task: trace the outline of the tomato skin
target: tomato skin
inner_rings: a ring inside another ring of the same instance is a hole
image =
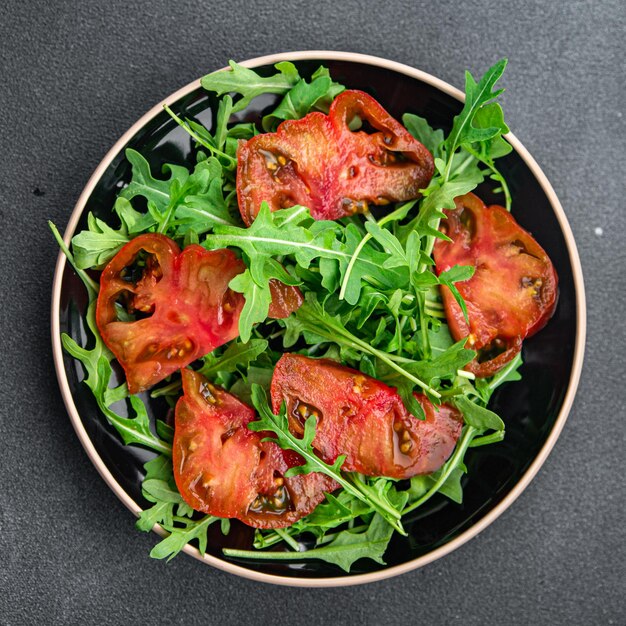
[[[291,431],[297,434],[303,433],[303,422],[311,413],[318,416],[316,434],[313,445],[323,459],[330,464],[343,454],[347,455],[342,469],[372,476],[383,476],[400,479],[435,471],[445,462],[452,452],[462,429],[462,418],[455,408],[445,405],[440,406],[438,412],[426,396],[414,394],[426,413],[426,420],[418,420],[407,412],[396,390],[375,379],[328,359],[313,359],[295,354],[284,354],[277,363],[271,385],[271,396],[274,413],[285,403]]]
[[[442,296],[450,331],[456,341],[468,336],[467,347],[477,350],[480,355],[466,367],[480,377],[492,376],[520,352],[523,339],[542,329],[555,311],[558,292],[558,276],[547,254],[528,232],[521,228],[506,209],[497,205],[487,206],[475,195],[470,193],[456,199],[456,209],[446,210],[447,220],[442,223],[442,230],[454,241],[450,242],[437,240],[433,254],[438,275],[455,265],[471,265],[476,268],[474,276],[466,281],[456,283],[456,287],[464,298],[468,312],[469,325],[448,288],[442,287]]]
[[[303,295],[300,289],[295,286],[289,286],[276,279],[271,279],[269,283],[271,297],[271,301],[268,313],[269,318],[280,319],[286,318],[300,307],[304,301]]]
[[[309,207],[314,218],[332,220],[368,210],[368,205],[380,205],[417,198],[421,188],[426,187],[434,171],[434,161],[429,151],[418,141],[373,98],[362,91],[348,90],[338,95],[333,102],[327,115],[315,111],[301,119],[282,122],[275,133],[260,134],[240,144],[238,155],[237,194],[243,220],[249,227],[264,200],[272,211],[300,204]],[[376,130],[373,134],[349,130],[348,123],[357,115]]]
[[[96,311],[96,322],[103,340],[124,368],[129,391],[133,394],[147,389],[174,372],[238,336],[238,321],[244,302],[243,296],[227,287],[230,280],[246,269],[244,263],[229,250],[208,251],[199,245],[192,245],[181,251],[173,240],[161,234],[145,234],[137,237],[123,247],[102,272]],[[272,287],[272,293],[276,298],[270,309],[270,315],[284,316],[299,306],[299,290],[277,282]],[[128,312],[148,316],[132,321],[120,321],[117,302],[123,304]],[[140,278],[134,280],[133,269],[141,255],[145,256]]]
[[[269,433],[252,432],[246,425],[255,419],[255,411],[224,390],[211,384],[200,374],[185,368],[182,373],[184,395],[177,402],[175,414],[175,430],[172,453],[175,482],[184,500],[196,510],[223,518],[237,518],[249,525],[259,528],[280,528],[290,525],[313,510],[325,497],[324,492],[336,489],[337,485],[329,477],[316,473],[285,478],[284,474],[290,466],[303,464],[298,454],[284,452],[276,443],[261,440]]]

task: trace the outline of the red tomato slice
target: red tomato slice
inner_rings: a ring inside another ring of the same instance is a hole
[[[367,210],[369,204],[380,205],[416,198],[422,188],[426,187],[434,171],[434,161],[429,151],[418,141],[372,97],[360,91],[349,90],[342,93],[333,101],[328,115],[318,112],[311,113],[301,119],[282,122],[275,133],[261,134],[240,145],[238,155],[237,190],[239,205],[244,222],[248,225],[253,221],[263,201],[268,203],[272,211],[300,204],[308,207],[315,219],[336,219]],[[357,117],[374,128],[376,132],[351,131],[348,124]]]
[[[420,394],[414,394],[426,413],[426,419],[422,421],[415,418],[406,410],[396,390],[377,380],[328,359],[314,359],[294,354],[284,354],[277,363],[271,385],[271,394],[274,413],[278,412],[285,401],[291,432],[302,434],[304,421],[311,415],[317,416],[317,428],[313,446],[325,461],[331,463],[342,454],[348,455],[342,468],[372,476],[384,476],[400,479],[435,471],[447,460],[453,450],[462,428],[462,417],[456,409],[445,404],[436,409],[426,397]]]
[[[491,376],[514,357],[521,349],[522,341],[542,328],[553,314],[557,300],[558,277],[547,254],[528,232],[521,228],[506,209],[497,205],[487,206],[472,193],[456,198],[456,209],[446,212],[448,218],[440,228],[451,238],[452,242],[438,240],[434,248],[434,258],[438,274],[456,265],[470,265],[476,268],[473,278],[455,284],[465,301],[468,312],[469,326],[461,310],[448,288],[442,286],[442,296],[451,333],[456,341],[468,336],[467,347],[477,350],[478,356],[467,368],[480,377]]]
[[[229,281],[245,269],[245,265],[229,250],[208,251],[198,245],[189,246],[181,252],[175,242],[161,234],[145,234],[137,237],[123,247],[102,272],[96,314],[97,326],[104,341],[124,368],[130,393],[137,393],[150,387],[174,372],[237,336],[239,316],[244,304],[243,296],[228,288]],[[270,317],[283,317],[299,307],[302,297],[298,289],[277,282],[271,287],[275,303],[270,309]],[[136,316],[135,321],[128,321],[123,312]]]
[[[212,384],[199,374],[185,368],[182,373],[184,395],[177,402],[175,414],[175,431],[172,454],[175,482],[184,499],[193,509],[224,518],[237,518],[249,525],[259,528],[278,528],[288,526],[309,513],[325,498],[324,492],[335,490],[338,486],[332,479],[322,474],[316,473],[285,478],[284,474],[292,465],[302,465],[302,459],[295,454],[284,451],[275,443],[262,440],[266,434],[249,431],[247,424],[255,419],[255,411],[224,390]]]

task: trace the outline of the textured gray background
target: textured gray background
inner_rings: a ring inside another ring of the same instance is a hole
[[[0,405],[0,622],[9,624],[52,623],[189,623],[394,624],[423,622],[433,624],[623,624],[625,609],[624,452],[625,448],[624,337],[625,283],[624,144],[624,9],[620,1],[547,3],[543,0],[507,6],[501,2],[374,2],[333,0],[265,2],[253,10],[242,0],[207,2],[125,2],[3,2],[0,30],[1,85],[0,94],[0,223],[3,233],[0,259],[3,395]],[[57,248],[45,225],[48,218],[63,226],[84,184],[108,148],[138,117],[166,95],[227,61],[298,49],[333,49],[360,52],[396,59],[462,87],[464,68],[480,73],[501,56],[509,57],[504,101],[509,125],[540,163],[561,198],[578,244],[586,280],[589,315],[587,354],[580,389],[565,430],[540,474],[509,511],[477,538],[449,556],[421,570],[388,581],[355,588],[315,590],[269,587],[224,574],[182,555],[169,564],[147,558],[156,537],[135,532],[132,517],[96,473],[73,432],[60,397],[53,368],[48,327],[51,284]]]

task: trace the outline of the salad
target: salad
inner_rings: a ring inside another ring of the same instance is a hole
[[[462,503],[466,456],[473,447],[496,444],[504,438],[504,421],[487,407],[494,389],[519,377],[522,341],[545,326],[556,306],[558,278],[547,254],[510,214],[512,196],[496,162],[512,150],[502,135],[508,131],[495,87],[507,64],[502,59],[478,81],[466,73],[466,102],[447,136],[410,112],[397,121],[370,95],[338,85],[323,66],[304,79],[292,63],[278,62],[275,75],[262,76],[231,61],[229,69],[204,76],[202,86],[220,98],[211,129],[165,108],[193,141],[196,165],[165,164],[162,177],[155,175],[141,153],[127,149],[133,177],[116,198],[110,223],[88,214],[88,228],[74,236],[69,250],[52,224],[53,234],[90,294],[85,324],[94,336],[88,347],[63,334],[64,350],[80,361],[101,412],[127,445],[140,445],[157,453],[146,465],[142,493],[151,506],[142,512],[136,527],[147,532],[157,523],[170,533],[150,552],[154,558],[172,558],[190,541],[205,553],[208,529],[216,523],[227,536],[234,522],[254,527],[254,541],[246,549],[224,548],[225,559],[324,560],[348,571],[362,557],[382,563],[393,533],[407,534],[403,522],[434,496]],[[282,98],[258,126],[237,116],[258,96],[269,92]],[[143,399],[146,393],[166,400],[171,409],[151,425]],[[504,204],[488,206],[473,192],[486,179]],[[114,386],[114,369],[122,367],[125,383]]]

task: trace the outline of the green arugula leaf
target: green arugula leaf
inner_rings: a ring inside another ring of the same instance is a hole
[[[218,150],[223,151],[229,134],[228,127],[228,123],[233,110],[233,100],[229,95],[225,95],[219,102],[216,120],[216,128],[214,134],[214,138],[215,146]]]
[[[132,166],[132,178],[129,184],[120,193],[120,197],[130,200],[137,196],[143,196],[159,213],[163,213],[167,208],[170,202],[170,188],[173,182],[177,181],[180,186],[188,179],[189,173],[185,167],[174,165],[164,165],[164,171],[169,171],[171,177],[165,180],[157,179],[152,176],[148,162],[141,154],[133,149],[129,148],[125,152],[125,156]]]
[[[487,430],[503,431],[505,427],[504,423],[498,415],[491,411],[474,403],[465,396],[458,396],[454,398],[454,403],[464,416],[465,423],[473,427],[480,435]]]
[[[83,382],[91,389],[98,406],[109,422],[120,434],[125,444],[135,443],[165,454],[171,454],[171,445],[162,441],[152,433],[148,416],[144,404],[138,396],[129,397],[131,407],[135,414],[134,418],[122,417],[110,408],[111,403],[121,400],[127,396],[126,383],[115,389],[108,388],[112,373],[111,362],[114,357],[104,343],[98,331],[95,318],[98,288],[91,278],[81,269],[77,267],[73,256],[63,241],[55,226],[49,222],[50,227],[68,261],[76,270],[83,281],[88,292],[89,302],[85,318],[88,329],[93,337],[94,345],[90,350],[80,346],[75,340],[65,333],[61,336],[62,345],[69,354],[82,363],[86,373]]]
[[[244,272],[238,275],[230,281],[229,286],[233,291],[244,294],[245,302],[239,318],[239,332],[241,339],[245,342],[249,341],[254,325],[265,320],[267,317],[271,300],[271,292],[269,288],[269,278],[263,285],[253,279],[250,269],[246,269]]]
[[[232,225],[236,223],[230,212],[228,203],[224,196],[223,187],[224,183],[223,168],[218,159],[214,157],[210,157],[198,163],[193,172],[179,191],[173,211],[174,216],[177,226],[177,236],[185,235],[192,228],[198,236],[212,229],[217,225]]]
[[[241,98],[232,106],[232,114],[245,109],[254,98],[260,95],[269,93],[282,94],[286,93],[301,79],[294,65],[288,62],[277,63],[274,67],[278,70],[278,74],[268,77],[262,77],[252,70],[246,68],[231,60],[229,63],[230,69],[218,71],[204,76],[201,80],[201,85],[205,90],[216,92],[218,96],[225,94],[234,93],[240,94]]]
[[[466,150],[491,170],[490,178],[500,184],[500,188],[493,191],[501,191],[505,196],[505,204],[508,211],[511,207],[511,195],[506,180],[495,165],[495,160],[512,152],[512,146],[500,135],[509,132],[508,126],[505,124],[503,110],[497,102],[493,102],[484,106],[478,110],[474,118],[474,123],[477,128],[498,128],[500,133],[484,141],[475,143],[471,147],[466,145]]]
[[[457,504],[463,503],[463,491],[461,481],[464,474],[466,473],[465,466],[461,463],[458,467],[454,467],[448,474],[444,482],[438,485],[437,492],[447,497]],[[410,486],[408,493],[410,500],[416,500],[422,497],[438,484],[439,479],[442,473],[442,468],[435,473],[423,475],[416,475],[410,479]]]
[[[244,369],[269,347],[266,339],[251,338],[248,342],[244,342],[238,339],[230,343],[226,350],[219,356],[215,356],[214,352],[210,353],[203,358],[203,366],[197,371],[211,381],[219,372],[235,372],[240,368]]]
[[[462,339],[439,354],[426,361],[420,361],[413,365],[406,367],[422,378],[431,382],[435,379],[444,379],[451,380],[455,378],[457,374],[457,370],[461,369],[474,359],[476,355],[475,351],[464,348],[466,340]]]
[[[267,132],[273,131],[279,121],[300,119],[309,113],[314,107],[323,109],[327,107],[338,94],[345,89],[342,85],[333,82],[327,69],[321,67],[312,75],[311,82],[301,79],[287,92],[278,106],[272,113],[264,117],[262,121],[263,129]],[[320,107],[315,106],[320,102]]]
[[[394,529],[387,524],[381,515],[375,514],[367,529],[358,529],[344,530],[337,534],[329,544],[302,552],[273,552],[227,549],[223,550],[224,555],[233,558],[250,558],[266,560],[293,560],[298,561],[314,559],[320,559],[337,565],[348,572],[356,561],[362,558],[368,558],[384,565],[383,557]]]
[[[398,380],[394,377],[394,383],[405,407],[416,419],[425,420],[426,416],[421,404],[417,401],[414,395],[414,385],[408,380],[402,378]],[[379,379],[386,383],[390,381],[385,380],[382,374]]]
[[[160,559],[168,558],[168,561],[175,557],[178,553],[184,549],[186,545],[194,539],[198,541],[198,547],[200,554],[205,555],[207,544],[207,531],[209,526],[217,521],[220,521],[220,518],[208,515],[198,521],[191,521],[186,524],[184,528],[174,527],[168,528],[168,524],[162,523],[163,527],[170,532],[169,536],[164,539],[160,542],[151,550],[150,554],[151,558]]]
[[[507,65],[507,60],[503,59],[487,70],[478,83],[474,79],[470,73],[466,71],[465,94],[465,104],[460,114],[454,118],[452,130],[445,141],[446,151],[449,158],[462,145],[489,140],[501,132],[501,126],[481,127],[476,127],[473,120],[480,109],[501,94],[503,90],[493,90],[496,83],[501,77]]]
[[[403,124],[412,136],[422,143],[433,155],[436,158],[441,158],[442,153],[441,146],[444,141],[444,135],[443,130],[439,129],[435,130],[429,125],[426,119],[416,115],[407,113],[403,115],[402,120]]]
[[[439,276],[439,280],[440,284],[444,285],[449,289],[463,313],[465,321],[469,324],[467,308],[464,300],[454,283],[464,281],[469,279],[474,275],[475,267],[471,266],[459,266],[457,265],[443,272]]]
[[[485,405],[489,402],[491,396],[497,387],[507,382],[514,382],[522,379],[519,369],[523,363],[521,353],[519,353],[490,379],[477,379],[475,385],[476,389]]]
[[[81,232],[73,237],[72,246],[77,267],[84,269],[104,266],[120,250],[122,246],[130,240],[126,224],[122,223],[120,230],[114,230],[103,221],[97,218],[90,212],[88,216],[88,229]]]

